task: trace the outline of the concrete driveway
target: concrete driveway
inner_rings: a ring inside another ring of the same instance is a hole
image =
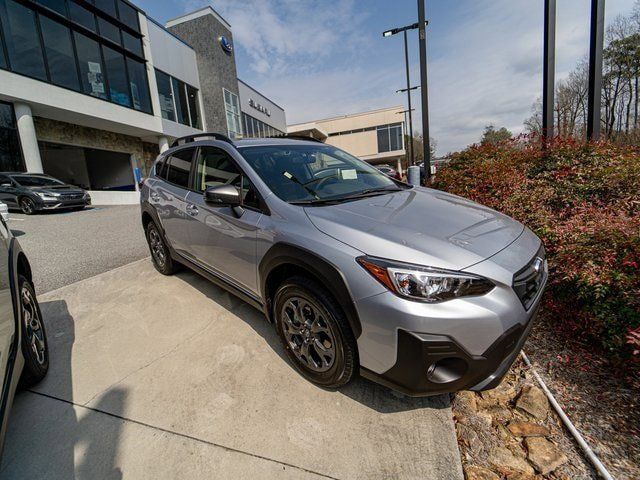
[[[52,361],[48,378],[31,391],[21,392],[15,400],[0,471],[1,478],[91,479],[274,478],[310,479],[323,478],[356,479],[372,478],[463,479],[448,398],[410,399],[361,379],[337,392],[321,390],[306,381],[287,363],[275,333],[261,313],[189,271],[167,278],[155,272],[148,258],[39,296],[47,325]]]

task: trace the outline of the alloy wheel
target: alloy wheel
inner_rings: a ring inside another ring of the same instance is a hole
[[[28,215],[34,212],[34,206],[32,201],[31,200],[27,198],[23,198],[20,202],[20,207],[23,213],[27,214]]]
[[[166,253],[164,244],[161,237],[159,233],[155,227],[151,227],[149,230],[149,242],[151,249],[152,254],[155,261],[160,268],[164,267],[166,260]]]
[[[336,342],[334,333],[324,313],[313,303],[301,297],[291,297],[286,302],[281,311],[280,320],[283,332],[290,349],[301,364],[315,372],[325,372],[333,366],[336,356]]]
[[[40,365],[44,365],[46,361],[46,344],[44,331],[42,322],[36,302],[30,290],[24,285],[21,292],[22,317],[25,326],[26,336],[26,341],[29,348],[33,353],[35,361]]]

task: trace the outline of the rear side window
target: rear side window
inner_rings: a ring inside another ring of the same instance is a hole
[[[193,157],[194,149],[188,149],[175,152],[165,160],[165,165],[162,170],[163,176],[169,182],[186,189],[189,189],[189,180],[191,165]]]

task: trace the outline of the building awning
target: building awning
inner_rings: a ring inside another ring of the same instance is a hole
[[[301,124],[299,125],[293,125],[287,127],[287,133],[298,136],[304,136],[316,139],[324,142],[328,137],[328,133],[313,124]]]

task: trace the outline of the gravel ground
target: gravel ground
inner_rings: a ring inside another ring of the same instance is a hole
[[[541,316],[524,348],[533,364],[569,417],[613,476],[617,479],[640,479],[640,378],[632,376],[630,371],[620,372],[597,351],[576,339],[567,339],[567,334],[555,330],[554,325],[556,319],[548,318]]]
[[[137,204],[124,206],[92,207],[78,212],[50,212],[29,216],[13,212],[10,213],[9,226],[18,239],[32,266],[37,293],[43,293],[101,273],[145,257],[149,254],[140,219],[140,208]]]

